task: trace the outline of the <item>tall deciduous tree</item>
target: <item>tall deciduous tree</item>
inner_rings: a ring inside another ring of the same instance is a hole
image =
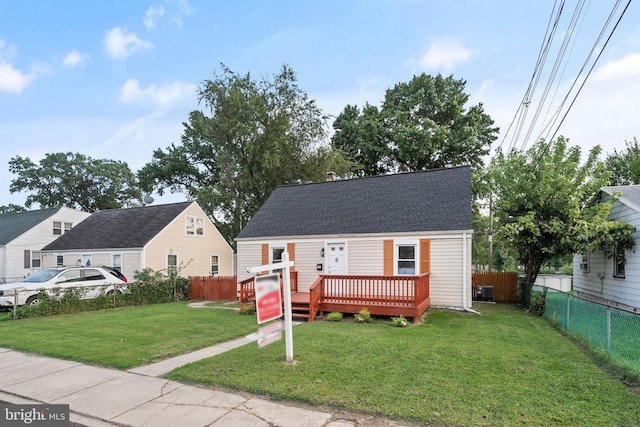
[[[611,185],[625,185],[640,184],[640,144],[635,137],[632,141],[626,141],[626,149],[619,152],[615,149],[613,154],[608,155],[606,161],[607,168],[612,172]]]
[[[361,174],[380,174],[389,170],[402,171],[411,171],[466,164],[470,164],[476,169],[483,165],[483,157],[489,153],[490,144],[497,138],[498,128],[493,127],[494,122],[484,111],[482,103],[467,108],[469,95],[464,92],[466,81],[438,75],[434,77],[423,73],[407,83],[399,83],[387,91],[380,110],[368,105],[360,112],[355,106],[347,106],[334,122],[335,134],[332,140],[334,146],[348,154],[361,165]]]
[[[62,206],[80,209],[89,212],[105,209],[121,208],[140,204],[142,196],[135,177],[125,162],[103,159],[96,159],[77,153],[48,153],[37,165],[27,157],[16,156],[9,161],[9,171],[17,176],[10,184],[10,193],[26,191],[30,192],[24,206],[29,207],[35,203],[44,208]]]
[[[591,150],[585,163],[581,164],[581,149],[576,146],[567,148],[567,140],[560,136],[557,140],[547,143],[542,140],[526,151],[513,151],[507,154],[499,153],[493,160],[489,174],[496,197],[494,213],[500,226],[499,233],[505,243],[517,251],[519,263],[524,266],[527,283],[534,282],[543,264],[558,257],[587,250],[606,249],[618,245],[629,247],[633,245],[632,234],[634,230],[630,224],[606,220],[615,198],[606,203],[600,203],[599,189],[609,184],[609,174],[603,162],[597,161],[601,151],[598,146]]]
[[[180,144],[156,150],[151,161],[138,172],[138,177],[146,190],[154,188],[161,194],[165,191],[182,192],[195,199],[212,217],[225,237],[231,241],[276,188],[281,185],[324,179],[324,173],[330,170],[340,173],[346,165],[338,154],[321,145],[326,134],[325,118],[317,105],[298,87],[295,73],[286,65],[271,79],[266,78],[256,81],[249,74],[239,75],[222,65],[222,74],[216,74],[212,80],[205,80],[199,90],[199,100],[208,111],[193,110],[184,128]]]

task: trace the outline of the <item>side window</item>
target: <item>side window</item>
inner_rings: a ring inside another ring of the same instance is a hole
[[[117,270],[121,272],[122,270],[122,255],[120,254],[113,254],[112,261],[112,267]]]
[[[187,216],[185,219],[185,234],[192,236],[204,236],[204,218],[200,217]]]
[[[590,269],[590,253],[587,251],[583,252],[582,251],[580,265],[580,270],[585,273],[589,273]]]
[[[53,235],[62,235],[62,223],[59,221],[53,221]]]
[[[397,245],[397,271],[399,275],[416,275],[416,245]]]
[[[87,281],[104,280],[105,278],[104,276],[99,270],[95,269],[85,269],[84,272],[84,280]]]
[[[625,277],[625,252],[623,248],[616,247],[614,253],[614,277],[623,278]]]
[[[213,276],[219,275],[219,256],[217,255],[211,255],[211,261],[210,275]]]
[[[61,267],[64,266],[64,256],[62,255],[57,255],[56,258],[56,265],[57,267]]]
[[[285,249],[284,247],[272,247],[271,250],[271,259],[270,263],[277,263],[282,262],[282,254],[284,253]],[[276,269],[272,271],[274,273],[282,271],[281,269]]]
[[[31,267],[34,268],[40,268],[41,266],[41,252],[39,251],[31,251]]]
[[[66,271],[60,275],[56,282],[61,283],[77,282],[81,280],[81,271],[78,269],[73,269],[75,270],[70,270]]]
[[[167,274],[170,275],[177,275],[178,271],[178,255],[176,254],[168,254],[167,257]]]

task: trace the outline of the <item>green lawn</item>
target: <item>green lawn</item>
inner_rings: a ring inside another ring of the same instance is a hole
[[[189,308],[186,303],[168,303],[154,305],[140,306],[75,314],[31,319],[11,320],[0,322],[0,346],[61,358],[123,369],[147,364],[256,332],[258,326],[254,316],[240,316],[234,310],[207,308]]]
[[[293,328],[295,364],[286,363],[284,339],[261,349],[255,343],[173,371],[167,376],[178,381],[249,391],[278,399],[339,408],[423,424],[457,426],[567,426],[631,426],[640,424],[640,394],[607,374],[574,343],[552,328],[549,322],[507,305],[478,305],[482,315],[441,310],[429,310],[422,325],[393,329],[387,320],[369,324],[320,322],[304,323]],[[189,308],[182,303],[127,308],[47,318],[0,322],[0,346],[123,369],[145,364],[255,332],[257,327],[255,316],[243,316],[222,308]]]
[[[275,399],[293,400],[315,405],[327,405],[426,424],[465,426],[561,425],[580,426],[628,426],[640,424],[640,395],[604,372],[578,347],[551,327],[547,321],[530,315],[510,306],[480,305],[483,316],[449,311],[428,311],[424,325],[396,329],[382,322],[369,324],[318,322],[295,326],[293,336],[295,365],[285,363],[285,344],[283,340],[261,349],[251,345],[173,371],[167,377],[180,381],[232,388],[268,395]]]

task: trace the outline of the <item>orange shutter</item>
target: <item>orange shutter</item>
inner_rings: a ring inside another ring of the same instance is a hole
[[[420,239],[420,274],[430,272],[430,239]]]
[[[266,265],[269,264],[269,258],[270,260],[269,251],[269,245],[267,244],[262,244],[262,265]]]
[[[389,276],[393,275],[394,271],[394,267],[393,263],[394,259],[394,249],[393,240],[385,240],[383,248],[384,268],[384,275]]]
[[[287,243],[287,251],[289,255],[289,260],[291,261],[295,261],[295,243]],[[291,267],[292,272],[294,269],[295,271],[295,266],[293,267]]]

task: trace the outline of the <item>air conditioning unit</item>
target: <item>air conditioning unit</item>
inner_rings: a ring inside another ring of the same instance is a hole
[[[476,288],[475,299],[479,301],[493,301],[494,299],[494,287],[492,286],[486,286],[482,285],[484,286],[479,286]]]

